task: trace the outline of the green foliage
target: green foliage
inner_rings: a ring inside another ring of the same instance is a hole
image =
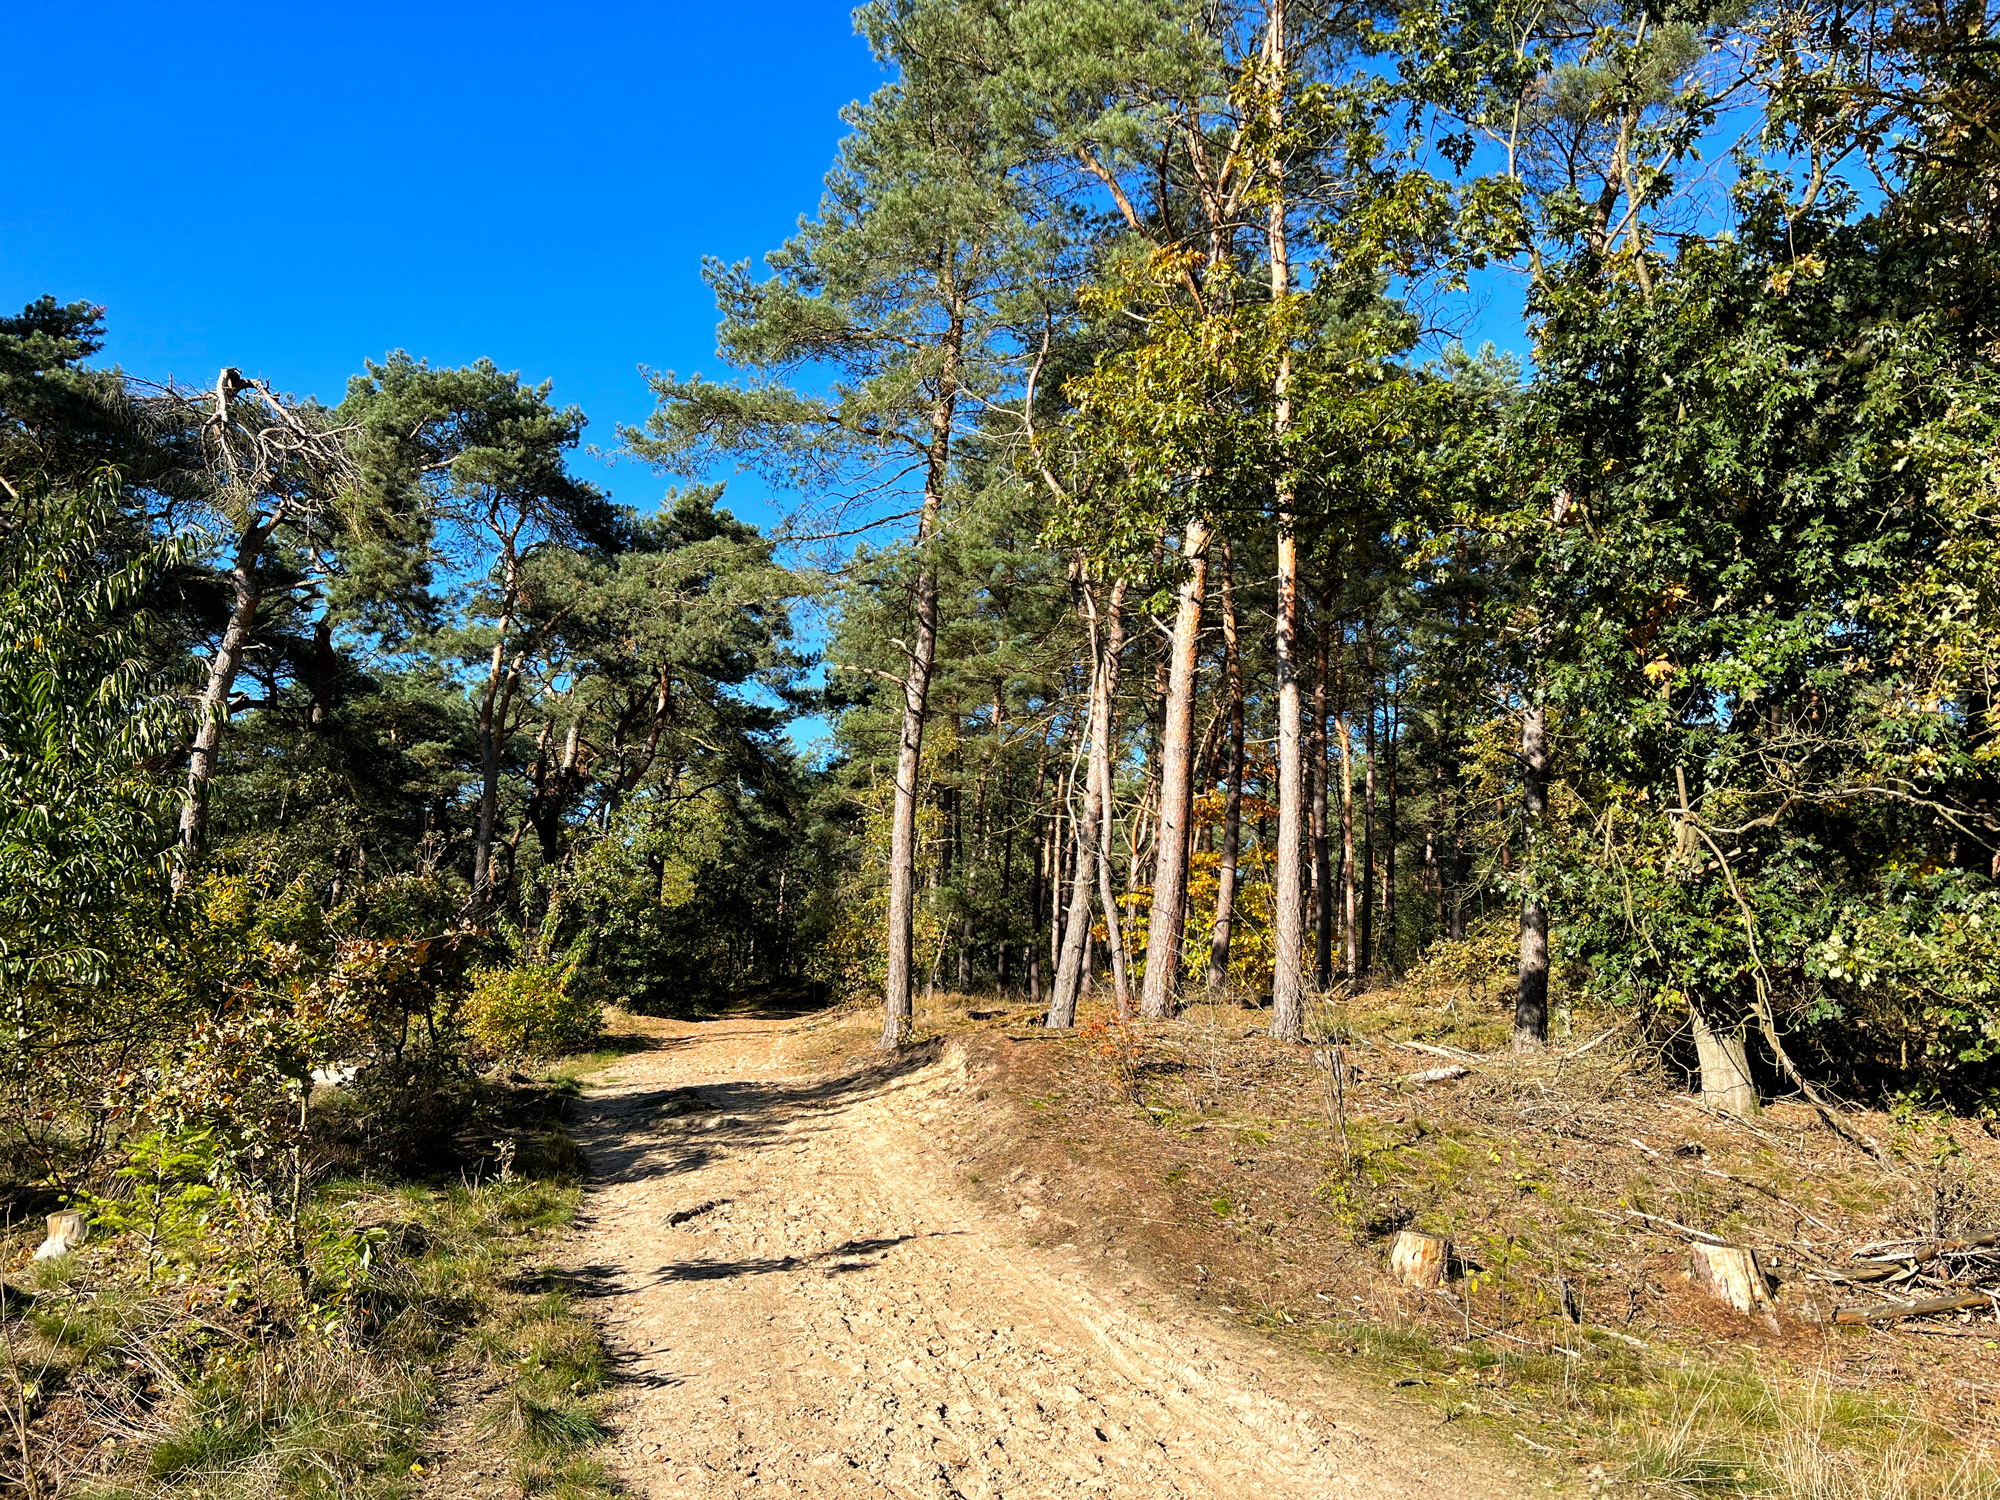
[[[468,1029],[475,1040],[492,1052],[504,1057],[552,1057],[587,1049],[602,1033],[603,1018],[601,1002],[577,983],[573,965],[553,963],[524,963],[507,968],[476,971],[466,1009]]]

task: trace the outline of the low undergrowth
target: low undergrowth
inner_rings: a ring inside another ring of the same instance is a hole
[[[521,1494],[591,1500],[614,1492],[589,1451],[601,1439],[606,1361],[595,1329],[564,1296],[540,1291],[541,1255],[574,1214],[582,1158],[559,1124],[560,1090],[516,1089],[483,1116],[516,1124],[456,1178],[389,1183],[363,1175],[316,1182],[296,1217],[303,1258],[276,1253],[272,1226],[225,1197],[190,1193],[174,1215],[108,1217],[86,1243],[59,1260],[29,1261],[39,1236],[10,1235],[13,1272],[0,1313],[0,1483],[9,1493],[88,1500],[391,1500],[425,1491],[442,1457],[440,1423],[477,1397],[454,1371],[482,1370],[504,1395],[474,1417],[480,1444],[505,1444]]]

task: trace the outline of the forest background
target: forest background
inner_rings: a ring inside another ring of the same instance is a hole
[[[2000,33],[1981,4],[1595,6],[881,0],[855,13],[885,81],[853,107],[820,204],[763,264],[711,262],[726,379],[654,374],[655,412],[617,442],[678,486],[651,512],[616,504],[577,467],[585,415],[516,372],[389,353],[321,401],[242,374],[155,384],[99,361],[107,312],[45,296],[0,323],[0,978],[10,1010],[0,1140],[18,1194],[118,1206],[146,1171],[289,1269],[302,1310],[340,1305],[339,1255],[306,1234],[308,1187],[326,1172],[314,1080],[346,1079],[354,1156],[385,1169],[450,1168],[489,1064],[586,1045],[603,1006],[688,1014],[768,984],[881,1001],[885,1047],[905,1041],[920,988],[1021,992],[1062,1028],[1094,985],[1120,1015],[1165,1019],[1193,992],[1260,1006],[1274,1038],[1307,1040],[1308,998],[1404,971],[1510,973],[1515,1046],[1540,1049],[1579,1003],[1610,1011],[1717,1109],[1748,1115],[1772,1092],[1991,1112],[2000,1018],[1994,703]],[[1500,277],[1526,288],[1526,361],[1456,341]],[[797,503],[769,527],[737,520],[722,489],[743,475]],[[808,759],[784,731],[810,714],[831,738]]]

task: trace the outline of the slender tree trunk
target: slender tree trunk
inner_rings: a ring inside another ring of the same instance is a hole
[[[1182,556],[1188,572],[1180,588],[1172,641],[1168,689],[1161,743],[1159,817],[1142,1012],[1149,1019],[1169,1018],[1177,1012],[1178,955],[1173,946],[1181,927],[1180,912],[1188,854],[1192,783],[1192,727],[1200,621],[1204,602],[1209,534],[1207,523],[1195,518],[1185,528]]]
[[[1048,896],[1050,973],[1053,978],[1059,966],[1061,950],[1065,935],[1062,908],[1062,896],[1064,884],[1065,813],[1074,790],[1070,771],[1063,770],[1058,773],[1055,804],[1052,815],[1049,843],[1049,883]]]
[[[1241,834],[1241,804],[1245,765],[1245,706],[1233,587],[1233,556],[1227,536],[1221,539],[1221,603],[1225,674],[1229,699],[1229,753],[1223,818],[1216,915],[1212,938],[1208,985],[1212,996],[1220,994],[1227,986]]]
[[[1044,864],[1043,837],[1043,820],[1038,813],[1034,818],[1034,861],[1029,880],[1030,925],[1026,950],[1027,977],[1030,1003],[1039,1007],[1043,999],[1041,944],[1043,876]]]
[[[1114,882],[1112,826],[1115,818],[1112,770],[1112,745],[1116,721],[1116,700],[1124,640],[1123,607],[1127,585],[1122,577],[1113,586],[1107,611],[1102,716],[1093,748],[1093,774],[1098,783],[1101,809],[1097,865],[1099,896],[1105,919],[1116,1010],[1121,1020],[1131,1017],[1133,1007],[1128,964]]]
[[[494,852],[497,835],[499,782],[505,723],[513,681],[519,666],[509,668],[506,658],[519,592],[520,559],[515,549],[513,534],[503,534],[502,563],[504,571],[503,607],[488,665],[488,674],[476,716],[476,740],[481,762],[481,788],[475,830],[471,901],[474,910],[484,909],[492,901],[494,888]]]
[[[1527,852],[1523,862],[1525,892],[1521,906],[1517,995],[1512,1046],[1517,1051],[1535,1051],[1547,1045],[1549,966],[1546,910],[1535,884],[1534,848],[1546,810],[1549,762],[1545,739],[1545,707],[1534,702],[1522,711],[1523,810],[1526,828]]]
[[[1343,908],[1344,952],[1344,976],[1350,987],[1358,984],[1360,975],[1359,928],[1357,904],[1354,822],[1352,725],[1344,709],[1337,722],[1341,768],[1341,816],[1342,858],[1340,882]]]
[[[1314,954],[1315,989],[1325,992],[1332,983],[1332,937],[1334,926],[1334,909],[1329,850],[1328,810],[1329,750],[1327,731],[1329,653],[1327,636],[1326,597],[1322,590],[1315,639],[1315,676],[1313,694],[1313,721],[1310,733],[1310,763],[1313,915],[1315,935]]]
[[[1294,482],[1288,449],[1292,423],[1290,349],[1281,348],[1273,382],[1273,434],[1280,453],[1276,478],[1278,604],[1275,627],[1278,691],[1279,818],[1274,923],[1273,1012],[1269,1034],[1279,1040],[1304,1040],[1301,885],[1302,799],[1299,686],[1295,658],[1298,615],[1298,556]],[[1274,153],[1269,164],[1272,182],[1266,223],[1272,301],[1281,306],[1290,295],[1283,161]],[[1266,57],[1280,77],[1286,65],[1284,0],[1271,0]],[[1277,136],[1283,124],[1279,105],[1271,103],[1268,122]]]
[[[179,826],[180,858],[176,861],[170,881],[174,894],[183,889],[191,872],[191,857],[203,848],[208,822],[211,785],[216,771],[221,738],[229,716],[229,702],[261,604],[262,587],[256,575],[261,551],[278,523],[276,516],[257,522],[244,532],[232,561],[230,576],[232,607],[197,706],[197,727],[189,758],[187,789]]]
[[[1375,840],[1376,764],[1377,731],[1376,651],[1372,628],[1364,623],[1367,641],[1364,683],[1364,786],[1360,892],[1361,918],[1360,971],[1365,975],[1376,967],[1373,922],[1376,876]]]
[[[1387,702],[1388,714],[1385,722],[1387,761],[1387,822],[1383,866],[1381,898],[1385,966],[1393,976],[1401,974],[1400,963],[1396,884],[1396,863],[1399,833],[1398,818],[1398,759],[1399,735],[1394,696],[1390,695]]]
[[[1076,851],[1068,916],[1046,1023],[1049,1028],[1068,1028],[1074,1024],[1078,1000],[1090,962],[1090,913],[1100,838],[1099,820],[1102,812],[1100,761],[1104,759],[1109,715],[1105,711],[1105,661],[1091,585],[1086,580],[1080,584],[1082,602],[1089,621],[1092,657],[1087,733],[1088,749],[1087,787],[1080,814],[1072,823]]]
[[[937,527],[950,462],[957,393],[956,379],[963,329],[955,315],[945,341],[938,396],[933,405],[922,507],[914,544],[918,561],[914,633],[903,683],[904,699],[892,817],[889,882],[885,1016],[881,1047],[890,1051],[899,1047],[913,1010],[913,963],[918,783],[938,625],[939,576],[930,544]]]

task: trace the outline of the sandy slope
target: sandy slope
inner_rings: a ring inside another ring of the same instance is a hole
[[[624,1058],[586,1100],[579,1134],[595,1173],[570,1263],[593,1294],[622,1379],[613,1462],[637,1496],[1032,1496],[1082,1494],[1140,1497],[1499,1497],[1548,1492],[1445,1440],[1429,1417],[1341,1384],[1233,1326],[1217,1324],[1067,1248],[1035,1249],[1021,1244],[1021,1226],[955,1190],[950,1166],[923,1128],[942,1111],[972,1109],[976,1085],[953,1055],[905,1073],[819,1074],[798,1063],[799,1022],[737,1018],[703,1025],[655,1024],[654,1049]]]

